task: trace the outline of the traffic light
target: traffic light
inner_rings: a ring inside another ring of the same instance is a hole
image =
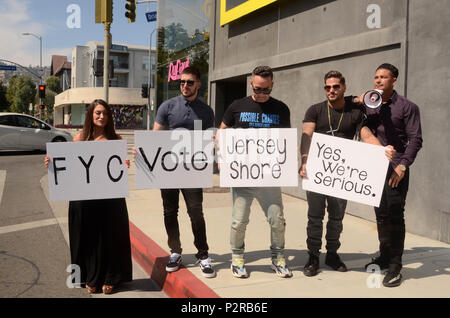
[[[129,23],[135,22],[136,18],[136,0],[126,0],[127,3],[126,3],[125,7],[127,11],[125,14],[125,17],[127,17]]]
[[[113,1],[111,0],[95,0],[95,23],[100,23],[113,22]]]
[[[40,104],[42,105],[39,106],[40,110],[44,110],[45,109],[45,105]]]
[[[141,97],[144,98],[148,98],[148,84],[142,84]]]
[[[44,85],[39,85],[39,98],[45,98],[45,92],[46,86]]]

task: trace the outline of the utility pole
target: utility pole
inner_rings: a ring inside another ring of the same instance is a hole
[[[113,21],[113,9],[112,11],[113,4],[113,0],[95,0],[95,23],[104,23],[104,54],[103,77],[104,95],[104,99],[108,104],[109,96],[109,53],[112,41],[112,37],[110,31],[111,24]]]
[[[110,31],[111,22],[105,22],[104,25],[104,32],[105,30],[104,39],[104,54],[103,77],[104,95],[104,99],[108,104],[109,102],[109,62],[110,50],[112,39],[112,37]]]

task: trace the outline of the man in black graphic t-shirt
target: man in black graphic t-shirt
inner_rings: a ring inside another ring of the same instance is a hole
[[[230,239],[232,254],[232,262],[231,269],[234,276],[240,278],[248,277],[244,264],[244,245],[246,227],[249,221],[251,203],[255,197],[261,206],[271,227],[271,246],[272,268],[278,276],[286,278],[293,276],[286,263],[284,254],[285,236],[285,222],[282,202],[281,191],[280,187],[241,187],[231,189],[233,202],[232,221]],[[251,84],[253,91],[253,95],[235,101],[228,107],[224,115],[220,128],[290,128],[290,111],[284,103],[269,96],[273,87],[273,72],[269,66],[259,66],[253,71]]]
[[[288,107],[282,102],[269,96],[269,99],[265,102],[256,102],[253,98],[253,96],[249,96],[235,101],[227,108],[223,118],[223,122],[227,127],[240,128],[290,128],[290,112]]]
[[[306,112],[302,127],[301,150],[302,163],[299,173],[302,178],[307,178],[306,163],[313,132],[321,133],[348,139],[353,139],[355,135],[360,136],[362,141],[377,145],[382,145],[365,125],[365,116],[361,107],[353,102],[353,97],[343,97],[346,89],[345,79],[339,71],[329,71],[324,78],[327,100],[321,103],[313,105]],[[323,223],[326,204],[328,213],[328,219],[326,237],[327,243],[326,247],[327,251],[325,263],[335,270],[342,272],[347,271],[346,265],[341,261],[337,251],[340,246],[339,238],[343,228],[342,222],[344,217],[347,201],[343,199],[308,191],[307,192],[308,210],[307,243],[309,259],[304,268],[304,275],[309,276],[315,276],[318,272],[320,251],[322,243]],[[390,161],[396,151],[386,151],[386,155]]]

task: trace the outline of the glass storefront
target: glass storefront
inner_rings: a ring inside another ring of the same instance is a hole
[[[157,106],[166,100],[180,94],[179,84],[180,74],[185,67],[190,66],[194,66],[198,68],[202,74],[201,79],[201,88],[199,94],[199,98],[205,102],[208,102],[208,81],[209,59],[209,37],[211,20],[213,13],[213,0],[160,0],[158,7],[158,31],[157,54]]]

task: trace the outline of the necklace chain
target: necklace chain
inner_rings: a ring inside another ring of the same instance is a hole
[[[337,132],[339,129],[343,118],[344,110],[343,108],[338,124],[337,128],[334,130],[333,130],[331,122],[330,110],[330,106],[331,105],[327,104],[328,115],[328,119],[329,123],[330,131],[327,132],[331,132],[332,136],[334,136],[334,132]]]

